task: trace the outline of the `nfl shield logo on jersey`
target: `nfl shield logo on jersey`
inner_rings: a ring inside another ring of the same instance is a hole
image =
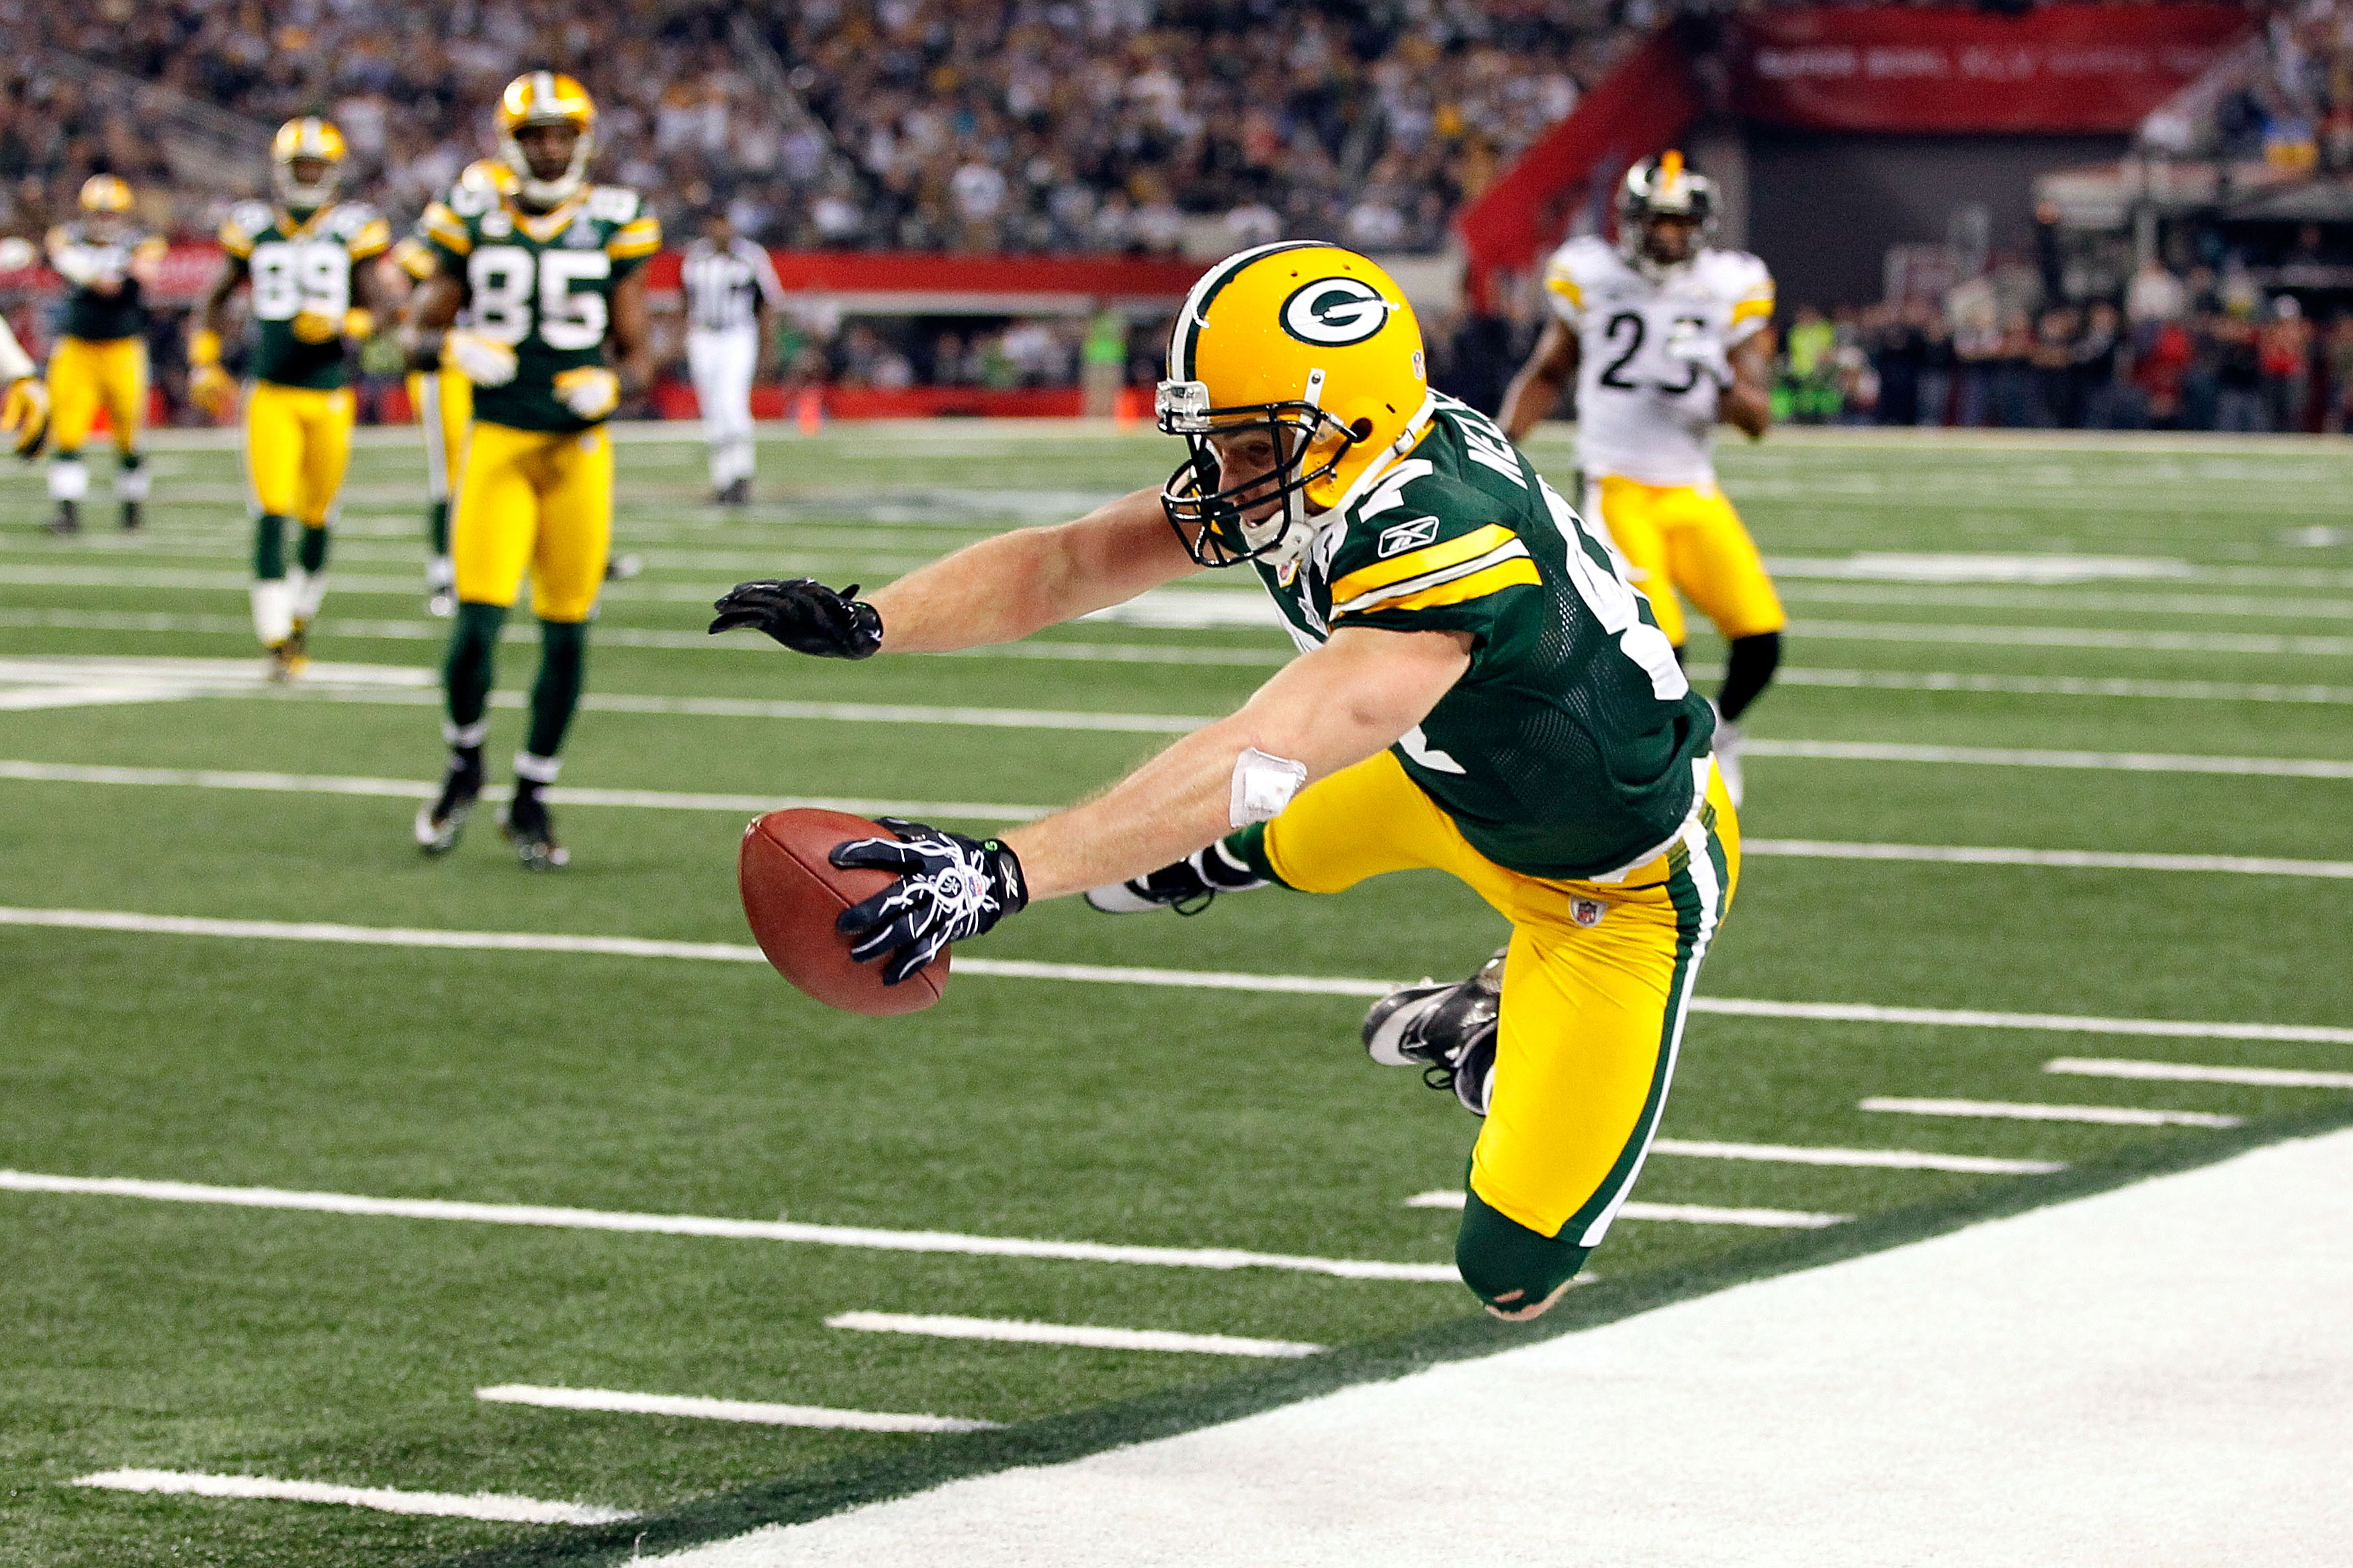
[[[1607,912],[1608,905],[1604,900],[1582,897],[1572,897],[1568,910],[1573,923],[1581,928],[1590,929],[1599,925]]]

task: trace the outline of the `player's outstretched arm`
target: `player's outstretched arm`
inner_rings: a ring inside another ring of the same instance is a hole
[[[1548,320],[1532,356],[1508,386],[1497,420],[1511,439],[1520,441],[1557,405],[1562,393],[1577,374],[1580,350],[1577,331],[1566,322],[1556,318]]]
[[[1731,351],[1727,357],[1733,376],[1719,396],[1718,417],[1746,433],[1752,439],[1761,438],[1770,426],[1771,412],[1769,386],[1774,337],[1769,328],[1757,331]]]
[[[1325,644],[1279,670],[1239,711],[1180,740],[1099,797],[1005,836],[1019,860],[1031,900],[1076,893],[1145,875],[1212,842],[1237,826],[1274,815],[1293,791],[1388,748],[1422,721],[1470,666],[1468,634],[1342,628]]]

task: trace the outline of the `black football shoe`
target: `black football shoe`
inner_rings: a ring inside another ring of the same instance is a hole
[[[1466,1110],[1482,1117],[1486,1114],[1493,1079],[1499,1027],[1502,984],[1506,949],[1500,949],[1466,981],[1442,984],[1429,981],[1398,988],[1374,1004],[1364,1021],[1363,1037],[1368,1054],[1380,1065],[1421,1067],[1425,1082],[1434,1089],[1451,1089]]]
[[[1118,914],[1140,913],[1165,908],[1188,917],[1205,910],[1219,893],[1245,891],[1267,886],[1266,881],[1226,851],[1221,844],[1214,844],[1183,859],[1135,879],[1091,890],[1084,895],[1089,906],[1101,912]]]
[[[435,802],[420,808],[415,821],[415,838],[421,850],[428,856],[441,856],[455,847],[464,826],[484,786],[484,771],[478,750],[471,752],[453,752],[446,770],[440,792]]]
[[[556,842],[547,808],[537,789],[520,790],[500,815],[499,823],[501,833],[514,847],[520,864],[528,870],[543,871],[562,868],[568,864],[568,851]]]
[[[45,531],[56,536],[70,536],[80,532],[80,524],[77,502],[69,500],[58,500],[52,519],[43,525]]]

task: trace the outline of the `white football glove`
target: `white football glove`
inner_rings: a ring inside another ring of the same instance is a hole
[[[1702,324],[1684,319],[1674,323],[1664,341],[1663,351],[1672,360],[1696,365],[1701,374],[1715,380],[1719,386],[1729,386],[1735,379],[1726,352],[1719,337]]]
[[[444,362],[454,366],[473,385],[491,388],[504,385],[514,380],[519,366],[513,348],[474,330],[459,328],[445,332],[441,352]]]
[[[621,386],[616,372],[602,366],[579,366],[558,374],[552,382],[556,395],[574,414],[584,420],[604,419],[618,406]]]

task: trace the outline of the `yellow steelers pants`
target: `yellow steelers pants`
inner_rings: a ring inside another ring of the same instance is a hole
[[[411,372],[406,378],[406,391],[427,446],[428,500],[438,502],[449,500],[457,491],[459,468],[472,407],[472,384],[458,371],[446,367],[437,372]]]
[[[99,341],[65,337],[53,349],[47,371],[52,403],[50,441],[55,451],[72,453],[89,437],[101,405],[107,411],[116,448],[124,453],[134,451],[145,418],[149,380],[146,344],[142,337]]]
[[[246,465],[255,507],[263,514],[296,518],[307,527],[322,527],[329,520],[347,468],[354,415],[353,393],[347,388],[314,389],[257,382],[249,384],[245,400]]]
[[[1688,633],[1678,591],[1711,620],[1727,640],[1780,631],[1788,619],[1756,547],[1734,509],[1716,486],[1660,487],[1616,476],[1602,476],[1588,483],[1587,514],[1599,516],[1628,565],[1631,581],[1648,596],[1659,626],[1674,647],[1683,647]]]
[[[1601,1242],[1639,1173],[1664,1108],[1694,975],[1737,884],[1740,853],[1736,816],[1711,763],[1705,800],[1662,854],[1608,882],[1541,880],[1509,870],[1482,857],[1387,751],[1309,786],[1264,828],[1263,856],[1282,883],[1303,891],[1337,892],[1381,872],[1432,867],[1462,880],[1512,923],[1488,1114],[1470,1160],[1468,1212],[1457,1252],[1467,1284],[1497,1306],[1530,1306],[1572,1276],[1583,1252]],[[1527,1245],[1499,1259],[1491,1240],[1473,1234],[1482,1211],[1509,1221]],[[1567,1259],[1557,1279],[1546,1277],[1539,1251]]]
[[[456,594],[461,603],[512,606],[526,570],[532,574],[533,612],[542,621],[578,623],[589,619],[604,578],[610,542],[613,469],[609,437],[601,427],[576,433],[540,432],[477,421],[468,430],[450,526]]]

